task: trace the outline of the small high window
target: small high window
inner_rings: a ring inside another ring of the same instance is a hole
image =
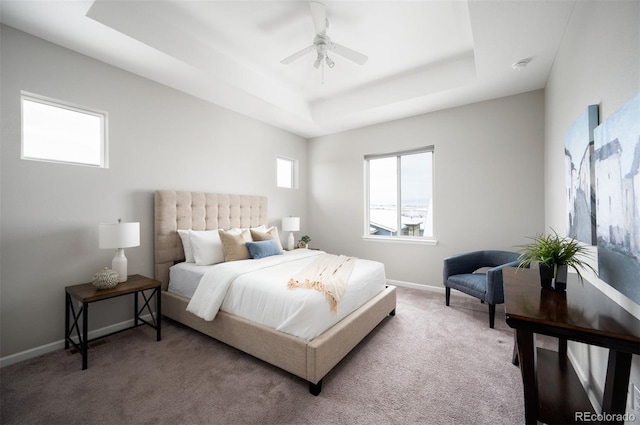
[[[23,93],[21,97],[22,117],[22,140],[21,159],[34,160],[101,167],[107,168],[107,113],[90,109],[35,95]]]
[[[295,162],[294,160],[278,157],[277,160],[277,186],[284,188],[295,188]]]

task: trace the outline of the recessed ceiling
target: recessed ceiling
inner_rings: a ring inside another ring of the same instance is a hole
[[[324,1],[329,26],[327,32],[333,41],[367,55],[369,60],[363,65],[358,65],[336,54],[331,54],[335,67],[314,68],[315,53],[311,52],[290,64],[282,65],[281,60],[312,44],[315,33],[309,1],[144,1],[82,0],[74,1],[36,0],[28,1],[2,0],[0,18],[2,23],[134,73],[308,138],[461,105],[543,88],[575,3],[562,0],[518,0],[340,1]],[[529,58],[529,64],[518,72],[511,64]]]

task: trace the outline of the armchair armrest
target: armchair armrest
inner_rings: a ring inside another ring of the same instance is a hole
[[[503,267],[518,267],[520,260],[516,260],[492,268],[487,271],[487,292],[486,296],[488,303],[497,304],[504,302],[503,273]]]

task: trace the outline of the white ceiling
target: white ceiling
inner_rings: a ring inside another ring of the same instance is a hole
[[[368,55],[368,62],[361,67],[333,53],[335,67],[315,69],[313,52],[288,65],[280,64],[281,60],[311,44],[315,33],[308,1],[291,1],[79,0],[0,0],[0,22],[134,73],[308,138],[433,111],[543,88],[576,0],[517,0],[325,1],[329,27],[327,32],[333,41]],[[514,71],[510,65],[525,58],[532,60],[524,70]]]

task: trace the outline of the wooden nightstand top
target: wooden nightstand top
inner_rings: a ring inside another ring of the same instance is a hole
[[[68,286],[65,289],[66,293],[77,300],[83,303],[89,303],[105,299],[111,298],[144,290],[156,288],[161,286],[161,282],[137,274],[128,276],[127,281],[118,284],[115,288],[103,290],[99,290],[94,287],[92,283],[87,283]]]

